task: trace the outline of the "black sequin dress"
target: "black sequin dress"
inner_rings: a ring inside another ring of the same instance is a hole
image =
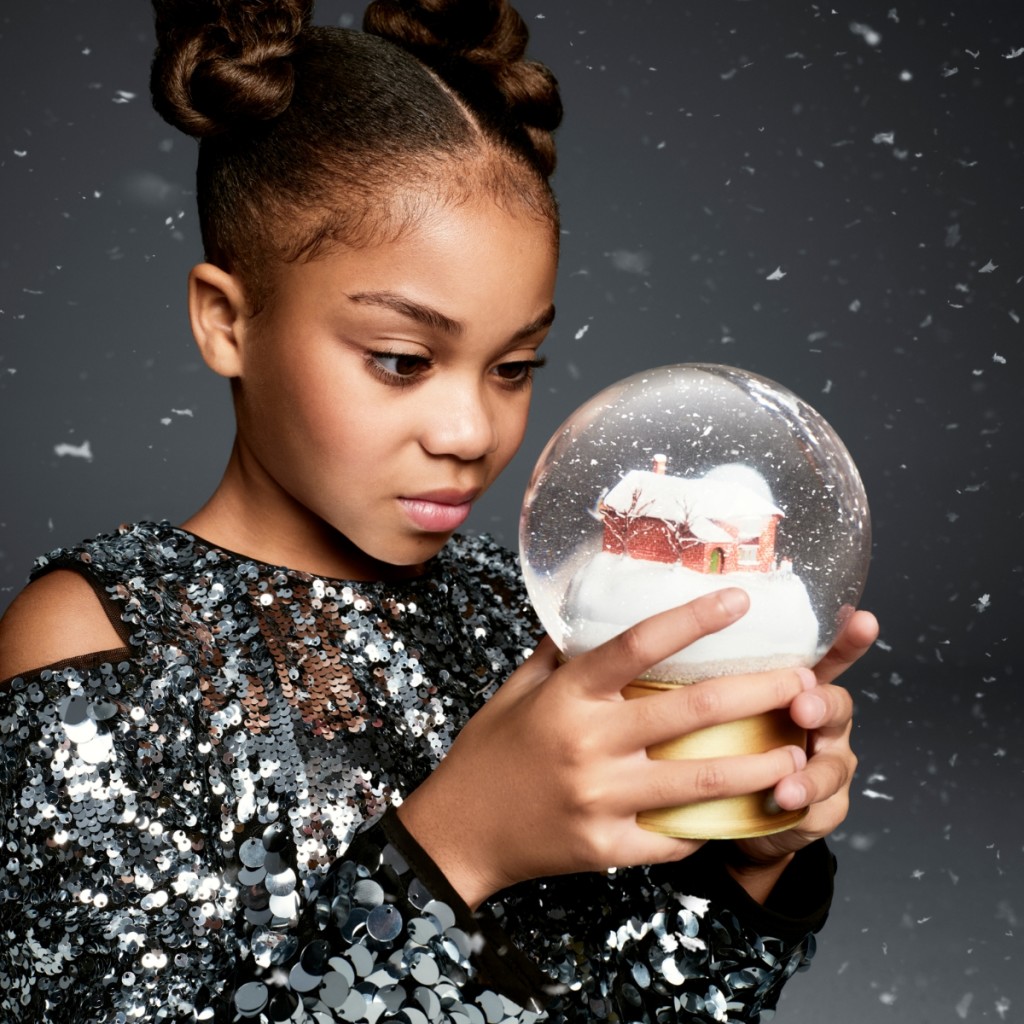
[[[486,539],[454,539],[416,580],[385,584],[334,581],[265,565],[222,550],[165,523],[146,523],[40,559],[33,575],[69,568],[93,584],[125,646],[40,669],[0,684],[0,1022],[121,1023],[167,1021],[449,1022],[550,1021],[766,1021],[788,976],[808,962],[831,895],[832,858],[821,843],[793,860],[767,907],[756,905],[728,877],[712,844],[679,865],[531,881],[496,895],[473,916],[389,808],[435,768],[463,724],[531,650],[538,633],[513,557]]]

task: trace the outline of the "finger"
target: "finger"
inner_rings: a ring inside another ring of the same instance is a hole
[[[852,616],[830,650],[821,660],[815,668],[819,681],[825,683],[832,681],[864,655],[876,641],[879,631],[878,623],[874,615],[866,611],[857,611]]]
[[[677,608],[670,609],[642,621],[598,647],[573,659],[569,664],[573,677],[579,679],[591,694],[617,698],[625,685],[637,678],[657,663],[705,636],[723,629],[741,617],[749,606],[749,599],[745,591],[738,588],[727,588],[701,597]]]
[[[783,779],[775,786],[774,795],[776,801],[783,810],[793,810],[824,802],[846,791],[856,766],[856,758],[847,747],[845,753],[825,753],[816,755],[809,760],[805,769],[794,773]]]
[[[805,768],[807,761],[805,752],[797,746],[788,746],[757,754],[689,761],[652,761],[644,782],[641,786],[630,786],[628,798],[638,811],[678,806],[772,790],[784,779]]]
[[[834,733],[846,731],[853,716],[853,702],[851,696],[844,688],[831,684],[823,684],[801,693],[794,698],[790,707],[790,713],[794,723],[805,729]]]
[[[689,685],[684,685],[629,701],[621,710],[621,741],[624,749],[635,749],[685,736],[698,729],[759,715],[771,710],[789,707],[798,697],[818,688],[816,677],[810,669],[799,667],[749,675],[716,678]]]

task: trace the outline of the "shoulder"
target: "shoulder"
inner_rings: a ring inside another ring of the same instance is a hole
[[[0,620],[0,679],[6,679],[29,670],[97,652],[124,647],[124,641],[113,625],[93,586],[78,571],[56,570],[33,581],[17,597]]]
[[[160,607],[160,587],[192,558],[192,538],[166,523],[139,523],[120,527],[117,531],[97,536],[78,545],[52,551],[36,560],[31,582],[13,602],[0,622],[0,681],[22,673],[103,652],[125,649],[131,631]]]

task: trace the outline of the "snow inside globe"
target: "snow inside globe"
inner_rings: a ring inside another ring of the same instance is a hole
[[[596,647],[642,619],[720,588],[741,586],[751,598],[748,613],[723,631],[703,638],[655,666],[626,691],[629,696],[712,677],[815,664],[827,650],[855,608],[865,581],[870,548],[870,519],[864,489],[851,455],[823,417],[789,390],[761,376],[720,364],[679,364],[639,373],[605,389],[573,413],[544,448],[527,490],[520,522],[520,553],[527,587],[538,616],[567,659]],[[695,744],[649,753],[669,757],[748,752],[795,740],[786,713],[747,726],[713,746]],[[764,800],[737,813],[744,820],[729,826],[715,825],[715,836],[762,834],[788,826],[781,820],[763,821]]]

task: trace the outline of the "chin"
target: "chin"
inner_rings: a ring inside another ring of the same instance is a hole
[[[381,551],[379,555],[367,550],[366,555],[377,563],[382,574],[392,573],[403,576],[414,575],[422,571],[426,563],[435,557],[447,543],[453,534],[449,533],[444,535],[434,534],[424,535],[422,539],[415,540],[408,544]]]

